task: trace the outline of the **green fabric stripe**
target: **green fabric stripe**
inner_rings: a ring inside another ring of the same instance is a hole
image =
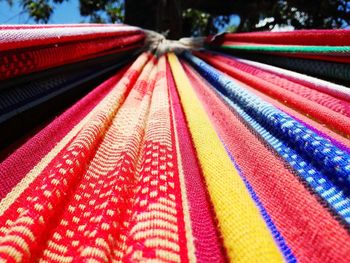
[[[240,51],[255,51],[272,52],[276,52],[299,53],[323,53],[321,54],[328,53],[349,53],[350,51],[350,46],[288,46],[264,46],[260,45],[244,46],[234,45],[230,46],[224,45],[223,46],[219,46],[218,48],[223,49],[235,50]]]

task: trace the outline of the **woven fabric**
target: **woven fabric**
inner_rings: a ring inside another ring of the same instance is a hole
[[[326,170],[332,167],[329,171],[336,175],[334,179],[347,184],[348,177],[350,156],[347,152],[339,149],[328,140],[324,139],[294,120],[286,114],[280,111],[268,103],[265,102],[251,93],[238,86],[232,81],[228,80],[226,76],[222,75],[216,70],[199,59],[187,54],[187,58],[190,59],[207,78],[207,80],[212,81],[223,94],[231,100],[243,107],[245,111],[257,117],[259,121],[264,122],[263,125],[269,126],[270,133],[274,128],[281,138],[290,138],[297,148],[298,148],[320,165]],[[315,142],[311,142],[308,140],[314,140]],[[333,162],[334,166],[329,164]]]
[[[350,47],[348,46],[307,46],[285,45],[255,44],[240,42],[236,42],[224,41],[220,47],[222,50],[229,49],[240,51],[250,51],[264,53],[264,52],[268,53],[272,52],[273,53],[301,53],[310,55],[313,54],[327,55],[330,54],[337,56],[338,55],[343,55],[349,53]]]
[[[178,61],[174,55],[170,55],[169,60],[175,75],[175,79],[184,108],[184,111],[189,122],[189,128],[191,131],[198,156],[214,207],[216,211],[220,227],[223,234],[223,238],[231,260],[240,261],[248,261],[260,255],[260,261],[271,261],[280,260],[281,256],[269,234],[267,228],[257,210],[236,170],[232,165],[230,160],[225,150],[211,125],[209,120],[195,96],[188,80]],[[229,203],[235,203],[239,212],[231,210]],[[237,239],[237,233],[244,231],[245,235]],[[243,230],[248,222],[250,222],[250,229]],[[220,178],[217,172],[220,168]],[[240,189],[236,191],[232,191],[233,188]],[[216,156],[215,161],[212,161],[214,156]]]
[[[182,161],[182,168],[185,178],[188,202],[189,203],[192,232],[194,239],[195,251],[197,262],[223,262],[225,258],[221,247],[215,220],[208,194],[206,190],[206,186],[202,176],[201,171],[196,158],[196,151],[192,144],[191,136],[186,124],[186,120],[182,110],[180,100],[176,91],[176,88],[173,77],[171,72],[170,65],[167,66],[167,75],[169,88],[172,100],[172,104],[178,137],[182,139],[179,142],[180,157]]]
[[[287,88],[288,82],[282,78],[282,83],[278,83],[277,77],[273,80],[270,79],[266,80],[269,76],[260,77],[256,72],[252,72],[241,69],[232,61],[233,67],[224,63],[219,60],[215,60],[205,55],[200,55],[200,57],[205,57],[206,60],[211,62],[216,67],[236,78],[275,98],[276,99],[285,103],[290,107],[294,108],[306,114],[308,114],[322,123],[328,125],[332,129],[336,130],[346,136],[350,136],[350,119],[343,112],[348,110],[349,102],[341,101],[331,97],[324,98],[326,95],[312,91],[315,95],[312,99],[310,99],[312,95],[308,89],[308,94],[302,94],[303,90],[299,87],[292,87],[290,84]],[[321,105],[317,105],[314,101],[318,101],[321,96],[321,104],[327,105],[328,107]],[[342,113],[335,112],[330,110],[329,107],[341,112]],[[331,103],[336,103],[337,105],[333,106],[329,105]]]
[[[279,56],[294,58],[301,58],[313,60],[326,61],[332,62],[349,63],[350,61],[349,57],[345,55],[346,56],[342,56],[343,53],[302,53],[294,52],[296,53],[281,52],[277,52],[271,51],[273,52],[268,52],[269,54]]]
[[[275,87],[280,90],[282,90],[285,95],[290,94],[290,96],[293,96],[292,92],[298,96],[295,96],[294,94],[295,100],[299,101],[304,104],[306,103],[300,97],[307,98],[305,99],[309,100],[309,104],[313,104],[320,112],[321,110],[319,104],[334,111],[342,114],[348,117],[350,116],[350,103],[343,99],[335,98],[324,93],[318,91],[310,87],[305,86],[294,82],[287,79],[271,73],[267,71],[261,70],[255,67],[243,64],[234,59],[230,59],[223,56],[218,55],[206,54],[197,54],[204,59],[208,59],[222,62],[217,68],[223,69],[227,74],[231,72],[225,69],[225,63],[231,68],[239,69],[241,72],[245,72],[258,78],[261,80],[271,83],[270,88]],[[288,97],[285,97],[280,99],[286,101]],[[318,103],[319,105],[312,103],[314,102]]]
[[[350,62],[348,57],[350,34],[345,30],[304,30],[297,30],[299,31],[287,32],[277,32],[271,33],[259,32],[251,33],[229,34],[224,34],[216,37],[212,36],[208,37],[206,41],[209,45],[224,51],[227,50],[248,52],[267,53],[275,55],[290,57],[295,57],[348,63]]]
[[[39,27],[7,28],[0,30],[0,48],[2,51],[2,58],[0,62],[0,80],[2,80],[61,65],[99,56],[106,52],[112,52],[116,53],[128,49],[133,49],[142,45],[145,35],[138,29],[133,27],[116,25],[118,26],[78,27],[74,26],[70,27]]]
[[[83,77],[91,78],[101,72],[110,72],[94,89],[42,128],[33,136],[24,133],[25,143],[13,142],[19,147],[0,164],[0,261],[9,262],[318,262],[347,262],[350,257],[350,94],[348,86],[334,83],[328,79],[344,80],[348,78],[346,54],[350,39],[347,31],[304,31],[292,33],[264,33],[225,35],[208,39],[207,46],[231,53],[232,49],[219,49],[223,43],[245,43],[233,49],[244,48],[243,58],[206,50],[164,54],[165,47],[151,42],[153,50],[140,53],[146,33],[140,29],[122,25],[68,25],[26,25],[0,26],[0,47],[5,49],[0,72],[0,108],[4,115],[16,112],[20,118],[22,108],[66,89],[78,90]],[[321,79],[278,67],[278,62],[283,66],[326,79]],[[126,56],[136,59],[119,69]],[[322,61],[325,56],[340,58],[338,62]],[[62,92],[64,100],[70,94]]]
[[[51,44],[60,44],[72,41],[79,41],[77,40],[85,41],[87,40],[115,36],[129,35],[131,33],[138,33],[141,31],[134,27],[122,25],[101,25],[91,24],[89,25],[66,25],[62,26],[56,25],[36,25],[2,26],[0,46],[4,50],[8,50],[48,45]]]
[[[245,177],[242,171],[235,161],[233,160],[233,156],[229,153],[232,160],[235,164],[236,169],[238,169],[241,177],[242,177],[250,194],[257,205],[264,219],[276,242],[279,246],[285,258],[289,262],[295,261],[295,258],[286,244],[283,238],[278,231],[270,217],[266,211],[263,205],[260,201],[254,190],[249,183]],[[195,74],[187,64],[184,63],[182,64],[197,95],[203,102],[203,105],[208,113],[209,108],[207,102],[211,101],[222,115],[225,116],[225,114],[219,110],[221,110],[220,105],[215,104],[215,100],[212,100],[216,97],[215,94],[207,90],[203,89],[203,80],[199,76]],[[213,116],[209,116],[213,122],[215,128],[220,136],[220,131],[216,125],[215,120],[212,119]],[[225,109],[223,109],[227,111],[226,115],[230,116],[230,112]],[[227,150],[227,145],[225,145],[225,140],[223,142]],[[227,138],[221,138],[222,140]]]
[[[336,219],[326,210],[313,193],[309,191],[299,179],[294,176],[294,171],[263,143],[258,136],[247,127],[238,114],[232,112],[215,93],[199,78],[192,75],[192,82],[198,94],[202,100],[209,117],[213,122],[218,133],[248,181],[261,199],[268,213],[295,255],[297,260],[303,262],[322,262],[334,257],[343,262],[338,253],[343,253],[346,258],[349,252],[343,245],[339,247],[331,245],[339,242],[334,237],[344,238],[343,242],[348,243],[349,234]],[[315,242],[321,246],[314,247]],[[311,235],[317,239],[310,239]],[[212,108],[217,109],[212,112]],[[324,234],[329,238],[324,238]]]
[[[83,86],[83,84],[98,78],[100,76],[109,72],[113,72],[127,62],[126,56],[130,54],[127,53],[125,54],[110,54],[109,56],[86,61],[48,70],[31,75],[31,79],[28,75],[22,78],[16,78],[16,80],[4,81],[2,87],[0,90],[0,123],[4,122],[30,109],[42,104],[47,101],[71,90],[78,86]],[[117,64],[114,59],[119,59]]]
[[[307,75],[284,69],[261,63],[242,59],[237,59],[246,64],[252,65],[254,66],[276,74],[277,75],[297,83],[330,95],[343,100],[350,101],[350,92],[349,88],[326,81],[319,79],[311,77]]]
[[[343,84],[347,83],[350,79],[350,67],[348,63],[339,63],[327,61],[316,61],[311,59],[276,56],[257,53],[258,54],[248,54],[236,53],[239,57],[268,64],[271,65],[290,70],[304,74],[313,76],[324,80],[328,80],[339,84]]]
[[[224,40],[229,41],[233,41],[253,43],[268,44],[290,45],[311,46],[350,46],[350,33],[346,30],[297,30],[299,31],[285,32],[263,32],[245,33],[225,34],[218,37],[212,36],[208,37],[207,41],[211,41],[219,43]]]
[[[113,87],[121,77],[123,72],[121,72],[116,75],[99,86],[60,116],[21,147],[1,164],[0,175],[3,180],[0,181],[0,197],[1,199],[7,195],[11,190],[40,160],[54,148],[56,144],[62,140],[65,135],[73,129],[75,125],[87,115],[93,108]],[[22,166],[15,165],[22,162]]]

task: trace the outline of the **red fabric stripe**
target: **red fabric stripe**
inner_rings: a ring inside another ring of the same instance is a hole
[[[318,45],[341,46],[345,46],[350,45],[350,32],[347,30],[295,30],[297,31],[285,32],[264,32],[242,33],[238,33],[226,34],[216,37],[215,38],[214,44],[219,44],[223,41],[231,41],[248,42],[259,43],[272,44],[295,45]],[[213,39],[213,36],[209,36],[207,39],[208,42]]]
[[[1,80],[49,68],[98,56],[99,53],[113,50],[118,53],[130,45],[134,45],[137,43],[142,43],[144,36],[139,34],[140,35],[136,35],[118,38],[104,38],[99,40],[87,41],[83,41],[62,45],[55,47],[48,47],[37,49],[33,48],[15,51],[4,52],[0,64],[0,80]]]
[[[188,201],[189,202],[192,231],[194,238],[195,252],[198,262],[224,262],[223,246],[222,245],[217,232],[215,218],[202,176],[196,157],[196,155],[189,132],[187,128],[185,117],[183,113],[171,71],[170,66],[167,64],[167,72],[168,86],[170,91],[172,103],[173,113],[175,117],[176,125],[179,141],[179,145],[181,154],[182,166],[184,174]]]
[[[195,54],[220,70],[241,81],[270,96],[307,115],[308,113],[313,118],[327,125],[339,133],[345,136],[350,136],[350,120],[349,118],[311,101],[304,98],[289,91],[281,89],[279,86],[268,82],[260,78],[228,65],[206,54],[195,52]]]
[[[179,239],[180,250],[180,254],[181,262],[185,262],[189,260],[185,225],[184,218],[184,209],[182,199],[184,198],[181,194],[180,177],[179,179],[180,174],[178,162],[177,150],[176,149],[177,147],[175,137],[175,130],[173,118],[173,114],[171,107],[171,99],[169,90],[167,90],[169,103],[169,110],[170,124],[171,138],[173,146],[172,149],[172,153],[174,156],[174,161],[175,169],[177,176],[174,181],[179,186],[175,190],[175,194],[178,200],[176,205],[178,212],[179,210],[178,217],[179,219],[178,224],[180,240]],[[165,63],[165,67],[162,72],[164,75],[165,81],[164,85],[168,85],[167,76],[168,78],[168,72],[170,72],[170,68],[165,58],[164,57]],[[173,85],[174,85],[174,80],[172,81]]]
[[[5,197],[9,191],[44,157],[69,131],[93,109],[97,105],[122,77],[126,69],[125,68],[109,79],[100,85],[52,122],[45,128],[28,141],[11,155],[6,160],[0,164],[0,177],[2,178],[0,181],[0,200]]]
[[[185,65],[186,71],[209,116],[229,151],[231,152],[242,172],[254,189],[277,227],[300,262],[325,262],[331,259],[340,262],[346,262],[350,255],[350,248],[343,245],[350,242],[350,235],[322,206],[318,201],[315,196],[310,193],[286,167],[285,163],[271,152],[227,107],[204,82]]]

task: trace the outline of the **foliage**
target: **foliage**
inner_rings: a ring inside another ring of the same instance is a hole
[[[222,23],[220,26],[211,27],[209,33],[214,33],[219,28],[223,28],[229,21],[228,14],[238,14],[240,18],[240,24],[236,31],[254,31],[271,30],[277,27],[282,27],[289,26],[298,29],[320,29],[341,28],[350,25],[350,1],[346,0],[255,0],[228,0],[224,1],[214,0],[197,0],[197,9],[202,11],[211,13],[211,17],[205,18],[215,25]],[[217,14],[222,14],[221,18],[222,22],[218,21]]]
[[[189,8],[189,9],[183,11],[182,15],[183,19],[183,23],[185,24],[184,29],[189,31],[183,33],[185,34],[183,35],[187,35],[198,36],[205,35],[207,30],[208,25],[210,25],[210,21],[209,21],[211,18],[210,14],[193,9]]]
[[[350,24],[350,1],[343,0],[229,0],[107,0],[79,0],[80,6],[80,15],[88,17],[90,22],[103,23],[112,23],[124,21],[127,12],[128,23],[158,31],[163,32],[164,27],[176,28],[177,34],[185,36],[196,36],[216,33],[218,30],[241,31],[249,31],[270,30],[276,27],[291,26],[296,29],[323,28],[340,28]],[[64,1],[73,1],[71,0],[20,0],[24,11],[37,22],[47,23],[55,9]],[[230,23],[230,14],[238,14],[241,21],[238,28]],[[167,17],[174,12],[179,12],[173,17]],[[14,0],[5,0],[11,5]],[[141,8],[144,10],[136,10]]]
[[[99,23],[109,23],[122,22],[124,19],[124,1],[118,0],[80,0],[80,13],[82,16],[86,16],[90,17],[90,22]]]
[[[350,1],[342,0],[310,0],[306,1],[302,0],[279,0],[277,1],[265,1],[265,5],[261,6],[257,5],[251,7],[251,11],[244,14],[241,17],[240,31],[265,30],[270,30],[278,26],[291,26],[296,29],[318,29],[341,28],[350,24]],[[265,18],[266,23],[258,23]]]
[[[122,22],[124,19],[124,0],[79,0],[80,7],[80,13],[81,15],[89,18],[90,22],[95,23],[109,23]],[[53,14],[55,8],[59,7],[59,5],[65,1],[72,1],[70,0],[20,0],[22,6],[24,11],[28,13],[29,17],[33,18],[35,22],[40,23],[48,23],[52,14]],[[4,0],[11,6],[13,5],[13,0]]]

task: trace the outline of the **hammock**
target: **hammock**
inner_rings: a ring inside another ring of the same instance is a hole
[[[347,62],[350,34],[346,31],[308,31],[277,33],[228,34],[208,37],[203,48],[199,48],[199,41],[186,40],[171,42],[153,33],[125,25],[92,25],[4,26],[0,26],[0,47],[3,51],[0,63],[0,122],[7,128],[29,117],[36,119],[35,111],[47,110],[56,117],[37,128],[36,132],[4,150],[6,156],[0,165],[0,259],[10,262],[146,262],[348,262],[350,257],[350,89],[342,84],[348,79]],[[50,105],[63,103],[64,113],[50,109]],[[7,140],[2,147],[14,142],[10,135],[4,135]]]

